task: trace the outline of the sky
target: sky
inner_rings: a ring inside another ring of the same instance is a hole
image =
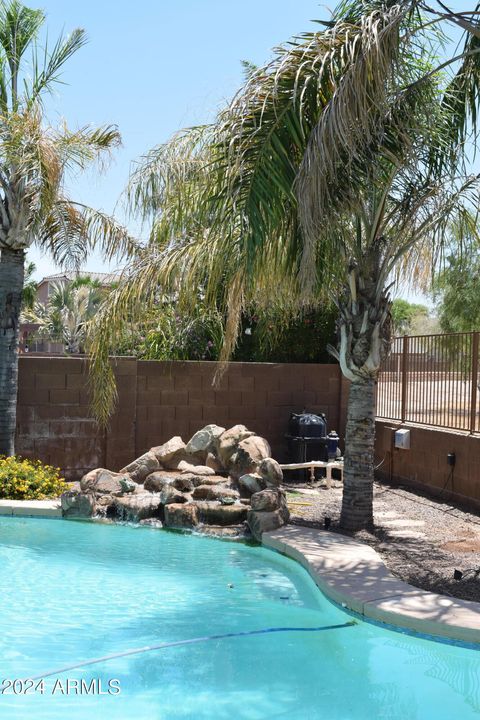
[[[109,213],[113,213],[136,234],[139,229],[134,222],[126,219],[118,202],[126,185],[132,164],[153,147],[166,141],[179,129],[212,120],[220,107],[233,96],[243,81],[242,59],[263,65],[272,55],[272,48],[294,36],[315,28],[312,20],[329,18],[329,8],[315,0],[242,0],[241,4],[227,0],[138,0],[134,3],[123,0],[83,0],[76,2],[61,0],[30,1],[29,5],[43,8],[47,16],[46,25],[51,44],[62,31],[66,35],[78,26],[86,30],[89,41],[65,66],[62,80],[47,103],[47,112],[52,125],[65,119],[71,129],[87,125],[117,124],[122,136],[122,147],[115,152],[106,171],[100,174],[96,168],[68,180],[67,190],[72,198]],[[28,257],[37,265],[36,279],[57,271],[50,257],[32,248]],[[115,265],[106,266],[98,254],[92,254],[84,269],[92,271],[113,270]],[[426,302],[425,297],[403,290],[402,295],[415,302]],[[468,5],[468,1],[452,0],[451,7]]]
[[[261,64],[271,57],[271,49],[292,36],[313,28],[312,19],[329,17],[328,11],[315,0],[242,0],[241,4],[227,0],[138,0],[132,3],[121,0],[84,0],[77,2],[46,0],[37,4],[31,0],[29,4],[46,12],[48,33],[51,44],[62,31],[66,35],[78,26],[86,30],[90,41],[65,66],[61,84],[47,103],[49,119],[54,125],[64,118],[71,128],[92,124],[117,124],[122,135],[123,147],[115,152],[107,171],[101,175],[94,169],[68,181],[70,197],[112,214],[128,180],[131,164],[154,146],[167,141],[172,134],[181,128],[210,121],[224,102],[232,97],[243,81],[242,59]],[[33,249],[28,256],[37,266],[37,279],[56,270],[51,259]],[[99,256],[93,254],[85,267],[90,271],[100,271],[107,269]],[[117,206],[118,219],[124,219],[121,208]]]

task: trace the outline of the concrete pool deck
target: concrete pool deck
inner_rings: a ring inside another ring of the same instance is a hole
[[[11,500],[0,500],[0,516],[15,516],[32,517],[55,518],[59,518],[63,517],[60,500],[33,500],[29,501]]]
[[[436,594],[413,587],[392,575],[374,549],[347,536],[311,528],[289,525],[278,530],[263,534],[263,545],[298,561],[309,573],[321,591],[329,598],[347,608],[369,619],[434,636],[480,644],[480,604]]]

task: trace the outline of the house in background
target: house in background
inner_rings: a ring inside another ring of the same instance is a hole
[[[37,285],[36,296],[36,302],[47,305],[50,296],[59,286],[63,286],[83,278],[88,278],[93,281],[98,282],[101,287],[107,288],[118,282],[120,275],[117,273],[104,273],[84,271],[67,271],[44,277]],[[64,347],[62,343],[50,341],[51,340],[35,337],[39,326],[34,323],[22,322],[20,325],[20,338],[19,349],[21,353],[34,352],[39,352],[47,354],[56,354],[64,352]]]

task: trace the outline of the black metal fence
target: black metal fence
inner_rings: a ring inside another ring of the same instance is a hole
[[[465,333],[407,336],[394,339],[391,352],[381,368],[377,387],[377,417],[473,432],[480,432],[478,377],[479,333]]]

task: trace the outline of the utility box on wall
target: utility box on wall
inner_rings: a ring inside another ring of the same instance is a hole
[[[410,449],[410,430],[404,428],[395,431],[395,440],[394,444],[396,449]]]

